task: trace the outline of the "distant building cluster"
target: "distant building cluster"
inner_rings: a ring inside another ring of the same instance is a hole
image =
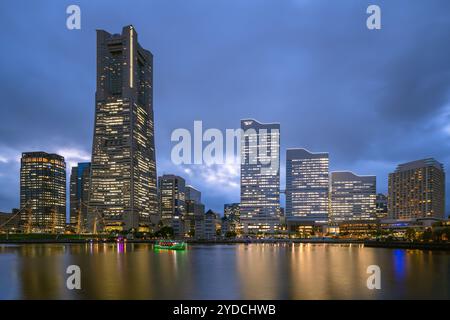
[[[0,231],[32,233],[59,233],[63,232],[84,233],[111,232],[153,232],[167,228],[172,231],[174,237],[207,240],[236,237],[241,235],[294,234],[304,236],[331,234],[362,233],[375,226],[389,228],[402,227],[406,224],[417,225],[420,221],[445,219],[445,174],[443,165],[432,158],[400,164],[389,176],[388,195],[376,194],[376,177],[358,175],[349,171],[330,172],[329,153],[314,153],[302,148],[286,150],[286,187],[282,192],[280,185],[280,123],[261,123],[253,119],[241,119],[241,128],[245,133],[241,138],[240,202],[225,204],[223,216],[210,210],[205,210],[200,191],[187,183],[183,177],[171,174],[157,176],[155,150],[153,106],[153,55],[139,45],[137,31],[131,26],[125,26],[120,34],[111,34],[102,30],[97,31],[97,87],[95,103],[95,120],[91,162],[80,163],[70,169],[70,222],[66,225],[66,164],[63,156],[41,152],[24,152],[21,159],[20,180],[20,208],[0,215]],[[285,211],[280,205],[280,195],[283,191],[286,199]]]

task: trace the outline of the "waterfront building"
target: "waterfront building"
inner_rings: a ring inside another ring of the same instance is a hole
[[[185,206],[186,208],[184,218],[184,225],[185,233],[187,233],[187,236],[193,236],[195,233],[195,222],[196,218],[203,216],[205,213],[205,206],[201,202],[201,192],[197,190],[191,186],[186,186]]]
[[[151,52],[141,47],[136,30],[131,25],[123,28],[121,34],[111,34],[103,30],[97,30],[97,81],[94,134],[92,152],[91,181],[89,223],[94,230],[99,224],[105,231],[134,229],[147,232],[157,221],[158,213],[154,132],[153,99],[153,57]]]
[[[225,216],[221,218],[221,233],[223,237],[227,237],[229,235],[233,233],[237,234],[241,232],[239,227],[240,225],[238,221],[229,216]]]
[[[398,165],[395,172],[389,174],[388,191],[388,216],[392,219],[409,219],[431,217],[443,219],[445,210],[445,174],[443,165],[432,158],[428,158]]]
[[[360,238],[370,238],[377,235],[381,229],[380,223],[378,219],[369,219],[367,220],[344,220],[339,223],[337,227],[339,231],[339,237]]]
[[[184,218],[184,226],[185,234],[188,236],[193,236],[195,233],[195,223],[196,219],[197,219],[205,214],[205,208],[204,204],[200,203],[196,203],[195,201],[191,200],[186,200],[186,212]]]
[[[238,203],[230,203],[228,204],[224,204],[224,217],[238,221],[240,220],[240,204]]]
[[[78,233],[86,231],[88,214],[88,206],[90,186],[90,182],[91,162],[85,162],[83,163],[79,163],[71,169],[70,184],[70,224],[73,230]]]
[[[359,176],[351,172],[331,172],[330,191],[330,221],[335,223],[338,222],[356,220],[372,220],[376,219],[376,176]]]
[[[279,123],[270,123],[264,124],[252,119],[241,120],[241,127],[242,131],[241,140],[241,173],[240,182],[241,186],[240,203],[240,219],[243,224],[245,233],[251,233],[266,232],[273,233],[279,228],[280,220],[280,127]]]
[[[387,218],[388,212],[388,200],[387,196],[381,193],[378,193],[376,197],[376,215],[378,219],[383,219]]]
[[[219,215],[211,210],[208,210],[203,216],[196,219],[195,228],[195,238],[199,240],[215,240],[217,237],[217,232],[219,225],[220,227],[220,222]]]
[[[445,221],[439,218],[431,217],[420,217],[422,218],[401,219],[403,220],[393,219],[388,218],[380,220],[380,225],[381,229],[385,233],[397,238],[403,238],[406,236],[408,229],[412,229],[419,233],[421,233],[428,229],[439,229],[443,225],[445,225]]]
[[[170,174],[166,174],[158,178],[158,187],[161,221],[163,225],[170,226],[174,229],[174,233],[177,237],[184,236],[184,216],[186,212],[186,186],[185,179],[179,176]]]
[[[224,216],[222,220],[222,225],[221,227],[222,231],[222,235],[224,235],[225,236],[227,232],[235,232],[239,234],[243,233],[243,226],[240,219],[240,203],[230,203],[224,205]]]
[[[64,157],[54,154],[39,151],[37,152],[28,152],[22,153],[20,173],[20,201],[21,217],[24,227],[24,232],[28,233],[32,232],[43,233],[60,233],[64,231],[66,220],[66,166]]]
[[[289,231],[297,230],[299,226],[306,225],[321,225],[326,224],[328,220],[329,198],[329,157],[328,153],[313,153],[305,149],[302,148],[298,149],[288,149],[286,155],[286,222]]]

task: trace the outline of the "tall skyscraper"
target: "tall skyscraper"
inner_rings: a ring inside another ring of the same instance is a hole
[[[97,30],[97,81],[95,122],[92,155],[90,204],[89,214],[90,225],[99,220],[105,230],[128,230],[132,228],[146,232],[156,220],[158,207],[157,198],[153,108],[153,57],[150,51],[143,49],[138,42],[138,36],[133,26],[125,26],[120,34],[111,34],[102,30]]]
[[[310,221],[316,223],[326,223],[328,219],[329,199],[329,157],[328,153],[312,153],[304,149],[288,149],[286,156],[286,220],[287,224],[305,221]]]
[[[409,162],[404,164],[400,164],[394,172],[389,174],[388,191],[388,214],[391,219],[408,219],[430,217],[441,218],[445,218],[445,174],[443,165],[432,158]]]
[[[87,225],[88,203],[89,199],[91,163],[89,162],[83,162],[85,163],[80,163],[76,166],[72,167],[71,171],[70,182],[70,222],[72,226],[79,227],[80,231],[86,231]]]
[[[64,157],[56,154],[49,154],[45,152],[27,152],[22,153],[20,174],[20,204],[22,212],[21,217],[26,232],[50,233],[55,232],[59,233],[65,231],[66,213],[66,174]]]
[[[280,125],[276,123],[263,124],[251,119],[241,120],[241,128],[243,131],[241,137],[241,192],[240,199],[241,221],[244,228],[244,232],[274,232],[278,226],[280,221],[280,175],[279,171],[280,165]]]
[[[331,172],[330,193],[330,200],[331,204],[330,219],[333,222],[337,222],[357,220],[372,220],[376,219],[376,176],[358,176],[351,172]]]

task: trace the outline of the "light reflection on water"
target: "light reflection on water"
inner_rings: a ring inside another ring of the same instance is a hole
[[[361,245],[300,244],[283,244],[190,245],[186,251],[154,251],[152,245],[123,243],[108,244],[88,243],[68,245],[61,244],[11,245],[0,245],[0,299],[7,299],[387,299],[450,298],[450,253],[412,250],[365,248]],[[82,274],[82,289],[70,291],[65,286],[67,276],[66,267],[73,264],[80,266]],[[370,290],[366,288],[367,266],[380,265],[382,278],[382,290]]]

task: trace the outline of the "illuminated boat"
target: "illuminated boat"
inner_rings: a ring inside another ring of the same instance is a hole
[[[187,243],[183,242],[168,240],[161,240],[157,242],[154,247],[156,249],[175,250],[185,250],[186,248],[186,244]]]

